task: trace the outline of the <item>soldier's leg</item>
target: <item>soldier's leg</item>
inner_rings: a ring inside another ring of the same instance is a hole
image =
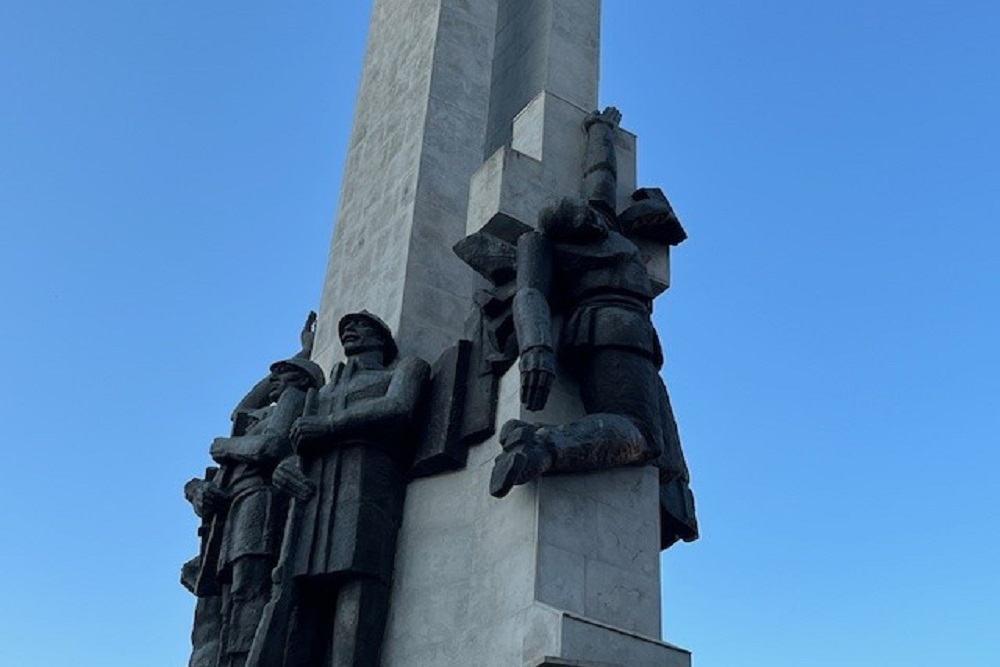
[[[317,590],[312,590],[310,578],[305,578],[299,585],[289,624],[289,630],[285,648],[283,667],[315,667],[323,664],[329,650],[335,594],[322,587]]]
[[[389,593],[388,585],[374,578],[364,577],[343,583],[338,593],[333,622],[333,637],[329,667],[378,667],[384,631],[388,615]]]
[[[188,667],[218,667],[220,636],[222,629],[222,600],[220,594],[208,596],[204,594],[196,598],[196,603],[193,628],[191,633],[192,651]],[[199,555],[182,565],[181,584],[194,594],[202,569],[202,557]]]
[[[225,667],[244,667],[264,607],[269,599],[271,588],[271,574],[274,564],[274,559],[267,556],[252,555],[238,558],[232,565],[232,581],[229,585],[224,603],[225,635],[221,664]]]
[[[663,440],[661,417],[661,397],[663,385],[656,367],[650,359],[634,351],[613,348],[594,350],[581,375],[580,392],[588,417],[617,416],[628,420],[635,429],[629,429],[629,436],[621,440],[597,438],[591,448],[602,451],[594,460],[597,465],[606,460],[609,466],[644,464],[659,455]],[[642,435],[641,441],[636,435]]]
[[[218,667],[222,611],[221,596],[211,596],[197,599],[194,626],[192,633],[192,642],[193,648],[188,667]]]
[[[504,452],[497,457],[491,479],[491,494],[501,498],[515,485],[523,484],[546,473],[588,472],[648,462],[659,454],[662,441],[659,394],[661,383],[654,363],[633,351],[614,349],[598,349],[589,354],[579,372],[580,390],[587,416],[569,424],[554,426],[538,426],[519,420],[512,420],[505,425],[500,436]]]

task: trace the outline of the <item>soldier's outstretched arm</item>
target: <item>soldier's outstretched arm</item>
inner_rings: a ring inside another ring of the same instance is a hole
[[[527,232],[519,238],[517,250],[517,289],[513,303],[514,322],[520,352],[521,400],[528,410],[537,411],[544,407],[554,378],[555,366],[551,329],[552,323],[549,299],[552,288],[552,256],[550,244],[543,234],[538,232]]]
[[[210,449],[210,455],[217,463],[244,463],[259,464],[271,461],[278,462],[282,457],[284,439],[279,436],[264,433],[231,437],[219,437],[214,439]]]

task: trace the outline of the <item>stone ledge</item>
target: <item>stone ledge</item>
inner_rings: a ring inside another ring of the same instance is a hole
[[[617,628],[572,613],[564,613],[562,619],[561,646],[560,653],[564,656],[563,660],[583,660],[579,664],[588,667],[592,665],[623,667],[691,667],[691,652],[662,641]]]
[[[554,657],[545,657],[539,662],[533,663],[532,667],[627,667],[619,663],[613,663],[575,660],[571,660]]]

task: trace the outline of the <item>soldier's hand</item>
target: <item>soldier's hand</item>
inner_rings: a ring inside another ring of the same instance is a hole
[[[315,486],[305,475],[299,465],[298,460],[294,457],[288,457],[277,466],[272,476],[272,483],[276,489],[300,501],[307,501],[315,492]]]
[[[182,564],[180,582],[190,593],[194,594],[201,567],[201,557],[197,556]]]
[[[184,485],[184,496],[187,501],[193,504],[195,497],[200,491],[201,487],[207,481],[202,478],[192,478]]]
[[[609,106],[602,112],[594,111],[584,120],[584,127],[589,130],[591,126],[597,123],[601,123],[609,126],[612,128],[617,128],[621,120],[622,116],[621,112],[615,107]]]
[[[521,382],[521,402],[530,411],[537,411],[544,408],[555,377],[555,365],[553,352],[546,347],[533,347],[523,352],[520,360]]]
[[[221,463],[227,461],[230,455],[230,451],[229,451],[232,438],[224,437],[218,437],[214,439],[210,449],[210,456],[216,461]]]
[[[294,448],[296,452],[301,454],[300,448],[306,443],[317,439],[330,432],[330,425],[329,420],[324,417],[318,416],[308,416],[298,418],[291,429],[290,436]]]
[[[190,499],[195,512],[199,517],[207,519],[213,516],[223,509],[224,509],[229,499],[228,494],[220,487],[216,484],[212,482],[201,480],[201,484],[197,488],[193,488]]]
[[[300,334],[300,341],[303,352],[307,353],[306,358],[310,355],[313,350],[315,335],[317,316],[316,311],[310,311],[305,322],[302,330]]]

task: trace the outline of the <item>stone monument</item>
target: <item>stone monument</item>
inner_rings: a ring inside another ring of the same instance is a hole
[[[319,317],[307,320],[301,353],[276,365],[236,408],[232,437],[217,439],[210,450],[218,465],[185,489],[203,523],[201,555],[185,566],[184,583],[198,596],[191,665],[249,667],[523,667],[528,666],[689,667],[691,654],[660,639],[659,551],[698,537],[693,497],[668,394],[658,372],[664,358],[650,319],[653,299],[669,287],[669,250],[687,237],[662,191],[636,187],[636,137],[621,128],[617,109],[597,110],[600,0],[375,0],[363,75]],[[228,482],[236,468],[250,471],[246,489]]]

